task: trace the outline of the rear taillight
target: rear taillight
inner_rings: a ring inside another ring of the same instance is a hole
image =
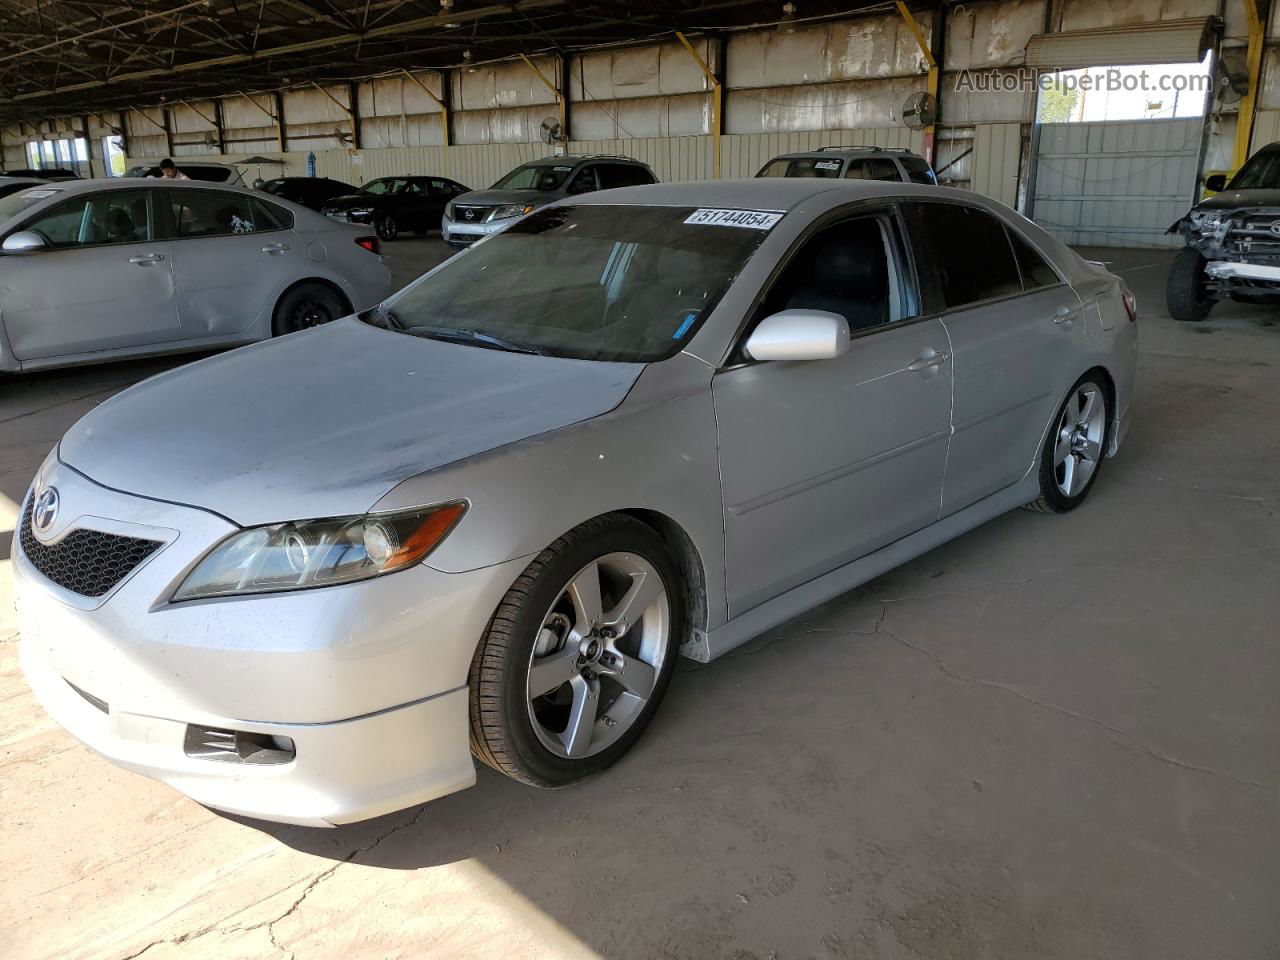
[[[380,255],[381,253],[381,240],[376,236],[362,236],[355,239],[356,244],[369,252]]]
[[[1136,298],[1132,292],[1126,289],[1122,294],[1123,303],[1130,322],[1136,322],[1138,312]]]

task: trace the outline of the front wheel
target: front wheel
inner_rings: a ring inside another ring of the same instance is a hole
[[[1206,289],[1205,258],[1194,249],[1184,248],[1176,257],[1171,267],[1167,282],[1166,293],[1167,305],[1170,316],[1175,320],[1195,322],[1202,321],[1207,317],[1215,302]]]
[[[1059,410],[1054,427],[1047,436],[1041,452],[1039,470],[1040,497],[1027,507],[1041,512],[1064,513],[1074,509],[1084,501],[1095,482],[1109,443],[1111,423],[1108,394],[1097,374],[1086,374],[1071,389]]]
[[[654,714],[669,682],[685,620],[679,575],[663,541],[650,527],[627,515],[613,515],[591,520],[555,541],[531,563],[503,598],[474,656],[470,676],[472,750],[481,761],[516,780],[542,787],[563,786],[605,770],[632,746]]]
[[[397,238],[399,231],[399,225],[393,216],[389,215],[383,215],[376,218],[375,223],[375,231],[380,239],[385,242],[393,241]]]

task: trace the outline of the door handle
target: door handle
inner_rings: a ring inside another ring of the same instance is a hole
[[[1080,307],[1072,308],[1064,305],[1057,308],[1053,320],[1054,323],[1066,329],[1070,328],[1074,321],[1075,317],[1079,312]]]
[[[271,243],[262,247],[262,252],[270,254],[277,254],[291,249],[287,243]]]
[[[139,265],[144,265],[161,262],[165,260],[165,255],[161,254],[150,254],[135,256],[129,258],[129,263]]]
[[[927,377],[932,376],[938,368],[945,364],[950,358],[950,354],[945,351],[936,351],[931,348],[926,348],[917,358],[908,365],[907,369],[912,372],[922,372]]]

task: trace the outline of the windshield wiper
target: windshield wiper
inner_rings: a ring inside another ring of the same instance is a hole
[[[415,325],[404,329],[408,332],[430,338],[456,342],[477,344],[490,348],[525,354],[545,356],[547,352],[544,348],[533,346],[471,329]]]

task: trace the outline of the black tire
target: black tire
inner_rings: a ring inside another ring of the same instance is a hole
[[[273,317],[273,335],[280,336],[306,329],[341,318],[351,312],[351,307],[341,295],[325,284],[317,282],[306,282],[293,287],[284,294],[277,305]]]
[[[1167,308],[1171,317],[1177,321],[1196,322],[1204,320],[1210,312],[1215,302],[1206,289],[1205,258],[1194,249],[1184,248],[1177,256],[1171,266],[1166,289]]]
[[[630,516],[615,514],[590,520],[559,538],[534,559],[505,595],[490,622],[474,656],[469,676],[471,749],[474,755],[488,766],[520,782],[541,787],[561,787],[602,772],[620,758],[640,736],[656,710],[669,683],[686,620],[682,580],[665,544],[653,529]],[[544,618],[575,574],[596,559],[615,552],[635,553],[649,562],[659,572],[670,606],[670,626],[664,659],[648,701],[619,739],[599,753],[579,759],[558,756],[545,747],[535,732],[529,710],[528,673],[535,642]]]
[[[1066,513],[1080,506],[1088,496],[1102,468],[1110,442],[1112,427],[1112,397],[1103,376],[1098,371],[1091,371],[1080,378],[1073,386],[1055,412],[1053,423],[1048,431],[1040,453],[1038,468],[1040,495],[1038,499],[1026,505],[1026,509],[1044,513]],[[1092,387],[1103,406],[1103,424],[1099,443],[1100,451],[1093,469],[1082,489],[1072,496],[1066,496],[1059,486],[1058,467],[1055,463],[1055,450],[1060,437],[1060,428],[1067,406],[1087,387]]]
[[[384,242],[390,242],[396,240],[399,233],[399,226],[394,217],[388,214],[377,216],[374,223],[376,235]]]

